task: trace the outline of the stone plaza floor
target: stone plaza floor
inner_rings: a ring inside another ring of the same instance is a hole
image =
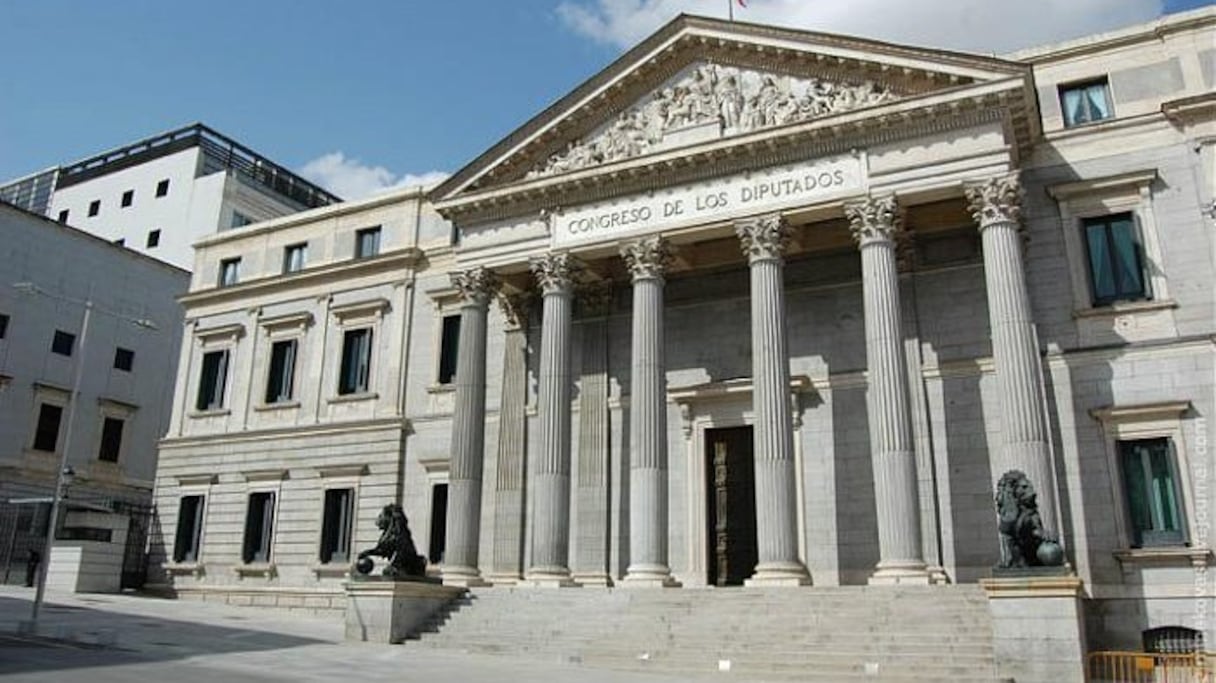
[[[675,676],[588,668],[573,663],[515,657],[495,657],[417,647],[342,643],[343,625],[340,620],[269,609],[161,599],[136,595],[50,595],[44,606],[36,636],[22,633],[21,622],[29,620],[33,590],[0,585],[0,681],[7,683],[83,681],[90,683],[133,683],[146,682],[197,683],[315,681],[380,681],[441,683],[538,682],[575,681],[581,683],[651,683],[721,680],[684,675]]]

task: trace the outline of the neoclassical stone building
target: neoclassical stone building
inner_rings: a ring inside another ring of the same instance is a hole
[[[1213,634],[1209,427],[1213,406],[1213,261],[1216,14],[1210,8],[1003,59],[896,45],[857,38],[680,16],[422,197],[331,208],[225,233],[200,245],[173,430],[162,446],[159,492],[175,589],[301,600],[338,593],[347,547],[325,572],[313,566],[332,543],[328,476],[351,481],[355,543],[372,540],[378,506],[399,499],[420,547],[448,583],[698,587],[974,583],[989,576],[1000,555],[993,494],[1002,475],[1020,470],[1034,488],[1044,529],[1059,537],[1082,594],[1091,646],[1136,646],[1143,630],[1171,624]],[[256,404],[276,363],[271,341],[277,327],[297,329],[302,345],[295,373],[313,388],[285,411]],[[310,273],[278,275],[277,253],[310,235],[339,246],[315,268],[319,289],[297,290]],[[358,280],[348,254],[356,229],[384,224],[395,255]],[[228,253],[272,255],[245,291],[211,281]],[[183,527],[178,509],[190,486],[211,486],[207,505]],[[197,384],[220,376],[235,390],[215,403]],[[207,370],[211,344],[233,349],[230,363]],[[281,495],[281,513],[266,512],[265,481]],[[374,328],[366,357],[351,333]],[[359,384],[359,367],[375,377],[376,389]],[[190,563],[173,546],[184,541],[195,550]],[[323,444],[301,456],[305,434]]]

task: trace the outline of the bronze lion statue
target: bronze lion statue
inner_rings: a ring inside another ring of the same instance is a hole
[[[1019,470],[1010,470],[999,479],[995,498],[1001,546],[1001,558],[997,568],[1010,569],[1043,566],[1058,566],[1063,564],[1063,554],[1054,533],[1043,526],[1037,506],[1037,495],[1033,485],[1025,474]]]
[[[384,557],[388,563],[382,572],[383,576],[390,578],[425,577],[427,560],[417,553],[408,525],[408,520],[401,506],[397,504],[389,504],[384,506],[377,519],[377,526],[382,532],[376,545],[359,553],[358,557],[360,561],[372,556]],[[370,565],[364,572],[362,562],[358,565],[362,574],[370,570]]]

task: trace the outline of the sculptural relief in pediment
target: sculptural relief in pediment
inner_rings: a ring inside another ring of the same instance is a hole
[[[716,138],[740,134],[880,104],[898,98],[891,90],[868,81],[856,83],[779,75],[760,71],[709,64],[690,66],[668,81],[637,105],[623,111],[617,118],[551,156],[537,168],[527,174],[528,178],[544,177],[635,157],[652,152]]]

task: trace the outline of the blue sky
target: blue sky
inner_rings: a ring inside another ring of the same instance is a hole
[[[194,121],[202,121],[279,162],[351,196],[455,170],[619,55],[623,49],[682,11],[724,16],[728,0],[423,0],[322,2],[315,0],[212,0],[188,3],[169,0],[41,1],[0,0],[0,179],[7,179],[77,159]],[[857,34],[881,39],[984,52],[1000,52],[1121,26],[1175,11],[1213,4],[1209,0],[896,0],[749,0],[747,9],[735,9],[737,19]]]

